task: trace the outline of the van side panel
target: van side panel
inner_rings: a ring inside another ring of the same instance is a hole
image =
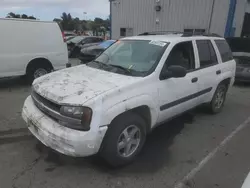
[[[67,47],[63,40],[62,36],[61,31],[57,23],[51,22],[27,21],[22,20],[4,19],[0,19],[0,36],[1,40],[0,49],[0,77],[4,77],[22,75],[26,74],[26,67],[30,61],[36,58],[45,58],[49,60],[52,64],[55,69],[63,68],[68,61],[67,52]]]

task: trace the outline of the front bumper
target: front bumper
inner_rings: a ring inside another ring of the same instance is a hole
[[[107,127],[98,128],[96,131],[92,130],[86,132],[75,130],[65,127],[61,125],[57,122],[47,116],[37,108],[33,102],[32,98],[29,96],[26,100],[23,107],[22,116],[24,120],[27,124],[28,128],[33,135],[45,145],[61,153],[69,156],[80,157],[88,156],[96,154],[99,150],[101,144],[105,134],[107,130]]]

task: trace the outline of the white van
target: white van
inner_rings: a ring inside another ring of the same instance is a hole
[[[3,18],[5,19],[0,19],[0,78],[7,77],[27,75],[28,80],[31,82],[36,78],[41,76],[54,70],[65,68],[68,61],[68,53],[66,44],[64,38],[63,34],[59,26],[56,22],[47,22],[34,20],[12,19],[7,19]]]

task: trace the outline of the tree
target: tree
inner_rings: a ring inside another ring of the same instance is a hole
[[[96,35],[102,33],[102,35],[105,35],[107,30],[111,29],[110,28],[110,21],[109,19],[103,20],[102,18],[96,17],[93,21],[89,20],[80,20],[78,17],[74,18],[72,17],[70,13],[63,12],[61,16],[61,19],[57,18],[56,17],[53,21],[58,22],[61,27],[64,30],[72,31],[74,30],[79,31],[92,30],[93,34]]]
[[[8,13],[9,14],[5,17],[8,18],[15,18],[28,19],[32,19],[36,20],[37,19],[33,16],[28,16],[25,14],[19,15],[21,14],[16,14],[12,12]]]
[[[22,16],[22,19],[28,19],[28,16],[26,14],[22,14],[21,18]]]
[[[59,23],[61,23],[62,20],[58,18],[54,18],[54,20],[52,21]]]
[[[15,18],[16,17],[15,13],[11,12],[7,15],[7,18]]]
[[[32,19],[35,20],[37,19],[33,16],[29,16],[28,19]]]
[[[75,29],[73,20],[70,13],[68,14],[64,12],[63,12],[61,17],[62,21],[61,20],[61,25],[63,29],[63,30],[67,30],[72,31]]]

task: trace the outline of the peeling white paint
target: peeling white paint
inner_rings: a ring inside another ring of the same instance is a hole
[[[66,155],[78,157],[83,156],[87,156],[92,155],[98,152],[102,140],[107,130],[107,127],[103,127],[97,131],[93,130],[86,132],[74,130],[66,127],[62,126],[48,117],[43,114],[42,112],[37,109],[32,100],[30,96],[25,100],[22,116],[27,124],[28,128],[34,136],[47,146],[57,151]]]
[[[139,78],[133,77],[129,77],[124,75],[112,73],[105,71],[92,68],[85,65],[75,67],[56,72],[37,79],[33,84],[33,86],[38,94],[44,97],[57,103],[62,104],[83,105],[87,101],[97,96],[115,88],[120,86],[129,84]]]

